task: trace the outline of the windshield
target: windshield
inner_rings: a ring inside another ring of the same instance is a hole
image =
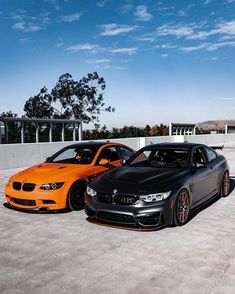
[[[90,164],[93,160],[99,148],[79,146],[81,147],[71,147],[61,151],[57,153],[48,160],[48,162],[57,163],[76,164]]]
[[[154,149],[153,148],[149,149],[144,149],[141,153],[137,153],[135,156],[130,159],[129,164],[131,166],[145,167],[149,167],[178,168],[184,168],[188,166],[188,149],[163,148],[158,148]]]

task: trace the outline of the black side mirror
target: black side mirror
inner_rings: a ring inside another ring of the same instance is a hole
[[[45,162],[49,162],[51,158],[52,157],[47,157]]]

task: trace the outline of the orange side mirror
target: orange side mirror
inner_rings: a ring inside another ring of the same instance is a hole
[[[106,159],[102,159],[99,161],[99,165],[105,165],[109,164],[109,161]]]

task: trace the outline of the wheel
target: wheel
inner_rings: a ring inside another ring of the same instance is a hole
[[[82,210],[84,207],[84,193],[86,188],[86,184],[81,182],[77,182],[73,184],[69,191],[67,203],[68,203],[68,208],[71,210]]]
[[[230,189],[230,179],[229,172],[227,171],[225,171],[223,175],[221,187],[221,191],[220,193],[222,197],[227,197],[229,195]]]
[[[183,225],[187,222],[189,214],[190,208],[190,204],[189,193],[184,189],[180,191],[177,197],[174,210],[174,225],[178,226],[182,226]]]

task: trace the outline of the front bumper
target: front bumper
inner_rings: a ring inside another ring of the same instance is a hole
[[[174,204],[172,200],[166,200],[149,204],[143,203],[143,201],[140,201],[135,204],[131,205],[116,205],[98,202],[94,197],[90,197],[86,194],[85,201],[86,205],[85,209],[86,213],[91,220],[104,222],[114,224],[128,226],[136,228],[140,227],[144,228],[159,227],[170,225],[173,223],[173,208]]]
[[[56,190],[48,190],[50,191],[41,190],[36,186],[34,190],[29,192],[16,190],[8,183],[5,188],[5,195],[8,207],[14,208],[18,210],[33,211],[37,211],[62,210],[67,208],[67,198],[68,188],[66,185],[60,189]]]

